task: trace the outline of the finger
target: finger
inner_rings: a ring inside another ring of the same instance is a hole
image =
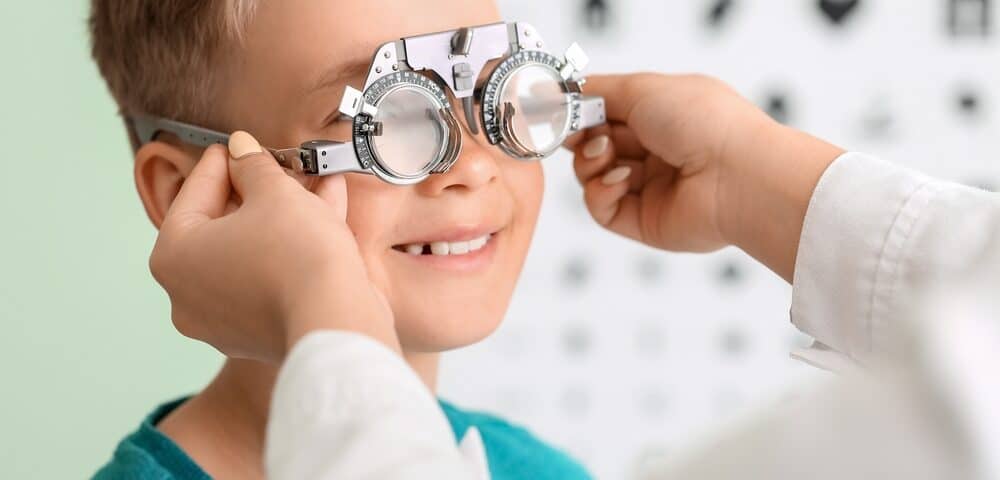
[[[604,97],[605,101],[606,114],[609,121],[627,122],[632,111],[641,99],[637,89],[626,88],[629,81],[633,81],[643,74],[608,74],[606,75],[588,75],[584,89],[586,94]]]
[[[226,151],[220,146],[212,146],[207,148],[189,176],[183,183],[175,199],[168,210],[164,224],[169,218],[171,223],[179,221],[183,223],[198,223],[219,217],[224,213],[230,193],[230,185]]]
[[[314,193],[332,207],[332,211],[335,218],[342,221],[346,221],[348,205],[346,179],[344,174],[334,175],[321,178],[317,184]]]
[[[591,139],[601,135],[610,135],[610,125],[605,123],[576,133],[567,138],[563,143],[563,147],[574,151]]]
[[[599,135],[590,139],[585,143],[577,147],[574,156],[574,171],[581,185],[585,184],[593,178],[608,169],[614,162],[616,158],[616,153],[615,146],[608,135]]]
[[[575,133],[567,137],[564,141],[562,145],[565,148],[569,150],[574,150],[580,143],[585,141],[591,137],[587,134],[589,130],[584,130]]]
[[[587,182],[584,188],[584,198],[588,211],[597,223],[617,233],[636,240],[641,238],[638,221],[639,197],[633,194],[628,193],[629,185],[628,178],[631,174],[630,168],[625,166],[615,168],[601,177],[594,178]]]
[[[269,152],[261,146],[257,140],[247,132],[237,131],[231,135],[229,142],[229,150],[230,156],[229,167],[230,181],[244,203],[255,197],[290,183],[299,186],[298,182],[288,176]]]
[[[633,129],[622,123],[611,123],[611,138],[615,145],[617,153],[621,156],[632,158],[644,158],[651,153],[642,145]]]
[[[646,162],[638,159],[620,158],[616,162],[616,166],[628,166],[631,170],[631,174],[629,175],[628,182],[629,185],[628,192],[633,193],[637,193],[641,190],[646,171]]]

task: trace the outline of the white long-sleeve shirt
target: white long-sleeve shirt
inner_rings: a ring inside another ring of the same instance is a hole
[[[938,283],[973,273],[992,258],[1000,243],[1000,196],[985,191],[935,179],[862,154],[849,153],[836,160],[822,176],[815,190],[805,218],[794,275],[791,320],[796,327],[817,340],[813,348],[794,355],[825,368],[839,370],[846,364],[865,365],[878,358],[897,357],[905,347],[902,322],[913,321],[923,293],[936,287]]]
[[[1000,240],[1000,197],[978,190],[940,181],[861,154],[849,153],[836,160],[823,175],[810,201],[800,241],[793,285],[791,318],[794,325],[817,340],[813,348],[794,354],[804,360],[835,371],[852,364],[866,365],[882,357],[897,356],[903,347],[902,328],[924,284],[945,274],[973,270]],[[488,478],[481,442],[468,442],[457,448],[445,418],[430,393],[397,355],[368,338],[350,333],[329,331],[310,334],[294,347],[281,370],[271,406],[266,449],[267,472],[270,479],[319,479]]]

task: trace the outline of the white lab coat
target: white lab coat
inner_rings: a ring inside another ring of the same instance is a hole
[[[903,333],[926,284],[947,275],[972,270],[1000,243],[1000,197],[987,192],[940,181],[862,154],[849,153],[836,160],[822,176],[808,208],[796,262],[791,313],[792,324],[815,339],[814,347],[792,355],[827,369],[838,370],[903,356],[907,345]],[[269,479],[333,479],[488,478],[485,454],[475,431],[457,449],[449,426],[433,396],[399,357],[370,339],[354,334],[330,331],[310,334],[294,347],[281,370],[275,390],[267,433],[266,464]]]

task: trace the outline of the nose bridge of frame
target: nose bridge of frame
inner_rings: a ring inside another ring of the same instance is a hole
[[[415,70],[429,70],[435,72],[448,86],[456,98],[462,100],[462,109],[469,127],[474,134],[479,134],[474,112],[474,95],[476,81],[488,62],[506,55],[510,48],[509,41],[509,26],[504,22],[476,27],[468,27],[455,30],[411,37],[403,39],[407,63]]]
[[[474,92],[475,83],[487,62],[506,55],[510,49],[508,33],[509,27],[504,23],[493,24],[411,37],[403,40],[407,64],[414,70],[430,70],[436,73],[449,87],[457,98],[471,97]]]

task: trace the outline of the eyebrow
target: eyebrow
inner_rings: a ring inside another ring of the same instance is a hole
[[[321,74],[311,87],[305,91],[310,93],[342,84],[347,80],[365,74],[368,70],[371,64],[371,60],[368,56],[363,59],[354,59],[345,64],[334,64]]]

